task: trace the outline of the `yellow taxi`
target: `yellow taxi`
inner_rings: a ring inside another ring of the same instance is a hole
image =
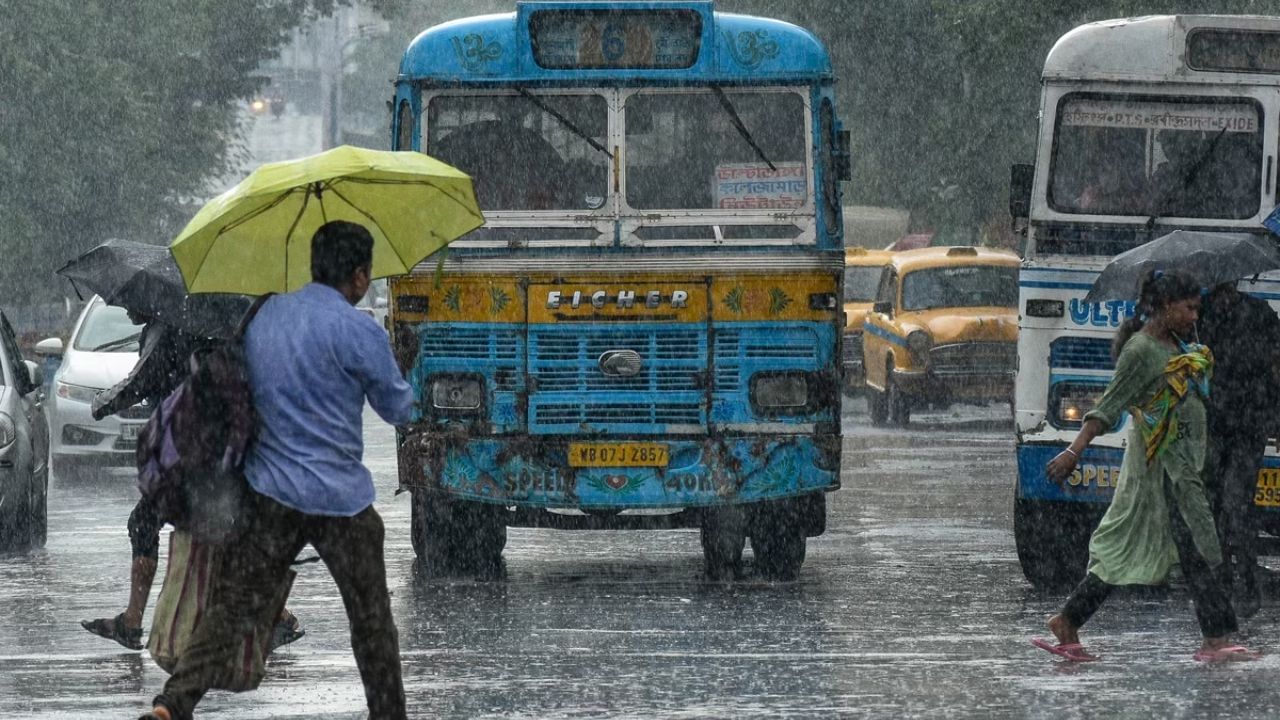
[[[1007,251],[973,247],[932,247],[895,253],[880,275],[874,304],[863,325],[863,353],[866,384],[871,391],[869,401],[872,424],[906,425],[912,409],[924,405],[944,406],[956,402],[980,403],[1011,402],[1017,357],[1017,314],[1019,257]]]
[[[843,293],[844,327],[843,333],[842,352],[845,391],[852,392],[864,387],[863,358],[863,326],[866,315],[872,309],[882,271],[892,258],[894,253],[884,250],[872,250],[861,247],[846,248]]]

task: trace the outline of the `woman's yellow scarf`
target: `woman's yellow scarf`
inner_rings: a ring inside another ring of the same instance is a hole
[[[1214,361],[1212,353],[1205,345],[1181,343],[1182,354],[1169,358],[1163,372],[1165,383],[1157,393],[1142,406],[1135,406],[1130,409],[1144,438],[1146,458],[1148,465],[1169,447],[1178,434],[1178,422],[1176,409],[1189,392],[1194,390],[1207,400]]]

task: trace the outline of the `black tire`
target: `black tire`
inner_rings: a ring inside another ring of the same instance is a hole
[[[886,379],[885,403],[887,408],[888,424],[895,427],[906,427],[910,421],[910,401],[901,388],[894,380],[890,371]]]
[[[31,545],[31,500],[28,492],[21,502],[15,502],[0,515],[0,550],[8,551],[25,549]]]
[[[706,509],[702,516],[700,531],[701,544],[704,558],[704,573],[709,580],[734,580],[742,577],[742,557],[746,540],[745,523],[745,510],[738,505]]]
[[[507,538],[507,530],[503,516],[506,509],[500,506],[457,499],[443,493],[417,490],[412,493],[411,530],[413,548],[430,577],[475,577],[481,579],[495,579],[502,575],[502,554]]]
[[[789,582],[796,580],[804,561],[806,550],[806,529],[804,521],[799,515],[799,507],[793,499],[762,503],[756,508],[751,533],[751,545],[755,560],[756,575],[768,580]]]
[[[873,426],[882,427],[887,425],[888,421],[888,402],[887,393],[869,388],[868,389],[868,403],[870,419]]]
[[[43,548],[47,541],[48,515],[48,480],[47,475],[37,480],[37,495],[32,504],[29,525],[29,541],[32,548]]]
[[[1100,512],[1068,506],[1064,503],[1037,502],[1015,499],[1014,514],[1014,533],[1017,552],[1024,576],[1030,584],[1038,590],[1058,592],[1069,590],[1083,579],[1088,561],[1088,544],[1090,536],[1100,517]]]

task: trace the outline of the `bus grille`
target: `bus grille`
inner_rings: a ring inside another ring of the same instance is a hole
[[[421,351],[424,365],[430,372],[441,371],[458,372],[462,371],[481,372],[492,377],[497,391],[511,392],[517,389],[519,372],[523,364],[521,356],[521,339],[518,331],[510,328],[480,327],[474,328],[454,327],[447,325],[426,325],[423,333]]]
[[[1053,341],[1050,346],[1050,367],[1061,369],[1094,370],[1113,370],[1114,364],[1111,355],[1112,340],[1108,338],[1084,337],[1062,337]]]
[[[1016,347],[1015,343],[999,342],[973,342],[938,346],[930,351],[929,360],[930,371],[936,375],[999,375],[1012,374],[1016,366]]]
[[[667,425],[705,425],[706,418],[703,376],[707,363],[706,335],[698,329],[659,328],[529,327],[529,371],[532,384],[529,406],[532,432],[575,432],[583,429],[619,432],[656,433],[668,430]],[[598,362],[607,351],[634,351],[641,359],[641,370],[633,376],[607,375]]]
[[[733,393],[742,391],[747,385],[750,375],[760,370],[783,369],[812,369],[818,363],[818,337],[810,328],[774,327],[769,328],[733,329],[717,329],[715,341],[715,389],[717,393]]]

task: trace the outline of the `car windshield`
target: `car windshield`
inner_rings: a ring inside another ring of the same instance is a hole
[[[922,310],[944,307],[1014,307],[1017,303],[1018,294],[1017,267],[985,265],[971,265],[923,269],[906,274],[903,283],[902,305],[905,310]]]
[[[792,209],[802,207],[808,198],[804,110],[803,99],[796,93],[711,91],[682,93],[640,93],[626,100],[626,201],[633,209]]]
[[[1238,219],[1253,217],[1260,209],[1263,125],[1258,108],[1249,100],[1154,99],[1113,96],[1072,96],[1065,98],[1059,107],[1048,201],[1059,212],[1078,214]]]
[[[607,153],[607,103],[598,95],[527,94],[509,95],[448,95],[435,97],[428,102],[426,152],[472,175],[479,206],[486,211],[575,210],[596,210],[606,205],[611,158]]]
[[[879,281],[883,268],[875,266],[849,266],[845,268],[843,297],[845,302],[872,302],[876,295]]]
[[[108,305],[96,299],[89,308],[74,341],[74,349],[85,351],[138,352],[141,326],[136,325],[129,320],[126,310],[116,306]]]

